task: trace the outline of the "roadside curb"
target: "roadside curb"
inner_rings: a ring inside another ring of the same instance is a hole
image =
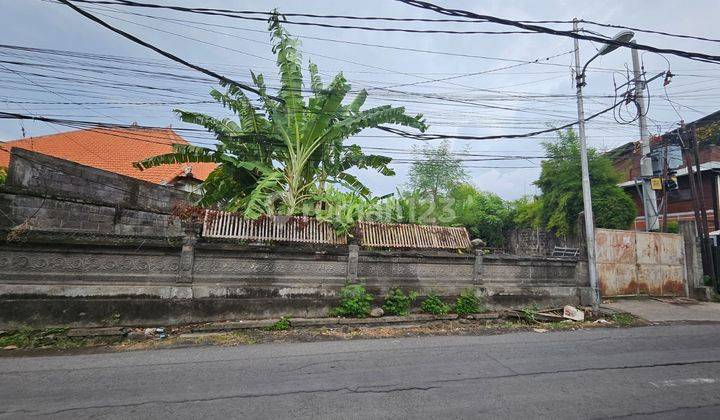
[[[495,312],[470,315],[461,319],[455,314],[438,316],[426,314],[413,314],[406,316],[387,316],[376,318],[343,318],[337,317],[329,318],[289,318],[291,327],[317,327],[350,326],[369,326],[398,325],[418,323],[426,323],[438,321],[461,320],[494,320],[500,318],[502,314]],[[266,328],[275,324],[281,318],[272,318],[274,319],[227,321],[212,322],[201,324],[190,324],[189,331],[193,333],[204,333]],[[70,337],[123,337],[131,327],[118,327],[97,327],[75,328],[70,329],[67,334]]]

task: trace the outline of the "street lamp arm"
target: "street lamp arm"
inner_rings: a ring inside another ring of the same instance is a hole
[[[585,78],[586,70],[590,63],[602,54],[598,53],[591,58],[586,63],[582,68],[582,69],[581,73],[576,76],[576,81],[577,85],[583,87],[586,85]]]

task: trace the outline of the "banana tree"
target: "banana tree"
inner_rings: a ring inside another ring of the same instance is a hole
[[[137,162],[136,166],[141,169],[169,163],[186,162],[216,162],[218,166],[203,184],[204,194],[201,205],[217,204],[232,211],[243,211],[246,217],[255,218],[273,208],[280,213],[290,215],[298,213],[304,205],[317,199],[328,184],[340,185],[362,196],[370,195],[368,188],[347,171],[352,168],[372,168],[385,175],[394,175],[388,157],[364,154],[358,145],[344,146],[343,141],[366,129],[385,124],[396,124],[424,131],[427,127],[421,115],[408,116],[403,107],[381,106],[361,110],[368,93],[362,89],[350,103],[342,105],[351,87],[341,72],[325,87],[316,65],[309,63],[310,95],[307,102],[303,96],[303,78],[298,40],[294,38],[281,26],[279,16],[274,14],[269,23],[273,52],[276,56],[280,82],[277,101],[268,95],[263,75],[250,72],[259,93],[259,110],[237,86],[223,84],[224,92],[213,89],[210,96],[239,117],[239,124],[229,119],[218,119],[199,113],[175,110],[182,121],[201,125],[214,135],[219,142],[215,150],[189,145],[175,145],[172,152]]]

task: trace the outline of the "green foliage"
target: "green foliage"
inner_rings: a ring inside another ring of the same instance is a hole
[[[510,203],[513,214],[513,222],[516,228],[536,228],[540,227],[540,203],[537,199],[525,196]]]
[[[266,331],[284,331],[290,329],[291,325],[290,323],[289,316],[282,316],[280,319],[273,324],[265,328]]]
[[[4,168],[0,168],[0,185],[4,185],[6,181],[7,177],[7,172]]]
[[[430,292],[422,303],[421,306],[422,311],[428,313],[435,315],[444,315],[450,312],[450,307],[447,303],[443,302],[441,298],[434,293]]]
[[[16,346],[19,348],[37,348],[42,347],[65,348],[71,348],[80,346],[84,344],[83,340],[67,338],[68,328],[49,328],[40,330],[36,330],[29,327],[24,327],[18,330],[3,332],[0,336],[0,349],[7,346]]]
[[[636,218],[637,212],[636,206],[631,197],[620,188],[615,185],[603,185],[593,187],[592,193],[593,209],[595,223],[598,228],[619,229],[628,229],[632,224]]]
[[[401,289],[397,288],[395,289],[390,289],[384,300],[382,308],[386,314],[402,316],[408,315],[411,304],[417,299],[417,293],[413,291],[406,295]]]
[[[368,316],[371,310],[371,306],[373,299],[372,295],[360,284],[346,284],[341,290],[339,296],[341,300],[340,305],[330,311],[331,316],[353,317],[360,318],[364,318]]]
[[[676,220],[668,220],[667,227],[667,232],[670,233],[679,233],[679,222]]]
[[[481,312],[485,310],[480,299],[476,295],[474,290],[470,289],[466,289],[461,292],[456,301],[454,309],[455,313],[459,316],[463,316],[467,315]]]
[[[451,207],[455,216],[452,224],[466,227],[472,237],[483,239],[489,246],[498,247],[503,245],[505,241],[504,232],[513,226],[513,210],[510,203],[506,202],[496,194],[480,191],[470,184],[461,184],[452,188],[449,195],[452,203]]]
[[[414,149],[421,155],[420,160],[414,162],[409,172],[409,186],[412,191],[419,193],[432,199],[433,202],[437,202],[441,195],[448,192],[456,185],[467,180],[468,175],[463,166],[461,161],[453,155],[449,148],[449,143],[445,141],[435,148]]]
[[[523,307],[521,311],[522,311],[525,318],[526,319],[531,322],[536,322],[536,316],[540,310],[539,306],[535,303],[532,304],[524,307]]]
[[[269,97],[263,76],[251,72],[253,81],[260,93],[260,109],[234,84],[221,84],[225,91],[213,89],[210,93],[212,98],[238,116],[238,122],[189,111],[175,110],[182,121],[202,126],[215,136],[219,143],[214,150],[188,145],[175,145],[172,153],[154,157],[136,163],[137,167],[143,169],[164,164],[183,162],[214,162],[219,164],[203,184],[203,195],[200,205],[216,205],[229,211],[242,211],[247,218],[257,218],[262,214],[275,213],[295,216],[308,207],[322,208],[329,185],[338,185],[361,197],[368,197],[371,191],[347,171],[353,168],[372,169],[386,176],[395,175],[388,165],[391,159],[384,156],[364,154],[358,145],[344,146],[343,141],[366,129],[385,124],[396,124],[424,131],[427,127],[421,115],[408,116],[403,107],[381,106],[361,110],[368,95],[364,89],[346,106],[343,102],[351,87],[341,73],[325,86],[315,63],[309,63],[311,96],[306,99],[303,95],[302,59],[299,40],[292,37],[280,24],[279,14],[271,15],[268,31],[271,35],[272,50],[276,57],[280,83],[277,101]]]
[[[543,193],[539,198],[539,222],[545,229],[553,230],[559,235],[575,234],[578,217],[583,208],[581,177],[580,150],[578,136],[569,128],[566,132],[559,133],[559,140],[553,143],[543,143],[549,159],[543,161],[540,178],[535,183]],[[599,228],[627,229],[635,218],[636,210],[634,203],[617,184],[620,180],[619,174],[615,171],[609,158],[588,148],[589,167],[595,224]]]
[[[635,322],[635,318],[632,314],[628,313],[614,313],[616,314],[612,314],[611,319],[612,317],[613,322],[620,326],[630,326],[634,324]]]

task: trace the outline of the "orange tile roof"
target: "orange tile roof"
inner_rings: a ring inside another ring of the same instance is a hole
[[[0,142],[0,148],[9,152],[11,148],[18,147],[139,179],[155,183],[169,182],[184,174],[184,169],[190,164],[193,177],[203,181],[216,166],[212,163],[182,163],[158,166],[141,171],[133,166],[134,162],[161,154],[170,152],[173,143],[189,144],[171,129],[151,129],[139,128],[121,129],[93,128],[3,142]],[[0,151],[0,167],[8,168],[10,154]]]

